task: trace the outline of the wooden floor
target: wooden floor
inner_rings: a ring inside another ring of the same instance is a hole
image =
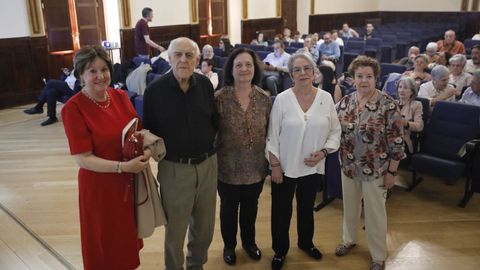
[[[82,269],[78,219],[76,165],[70,156],[61,121],[51,126],[41,127],[39,123],[45,119],[45,115],[25,115],[22,111],[26,106],[0,111],[0,204],[4,208],[0,208],[0,270],[33,269]],[[452,186],[448,186],[438,179],[427,178],[412,194],[399,187],[395,188],[393,195],[388,201],[388,252],[387,269],[416,270],[480,270],[480,194],[475,195],[465,209],[456,206],[463,194],[463,180]],[[311,260],[296,248],[295,215],[291,225],[291,246],[284,269],[314,269],[349,270],[368,269],[369,255],[363,231],[361,235],[359,246],[346,257],[339,258],[334,255],[334,247],[340,242],[342,234],[342,204],[340,200],[336,200],[325,208],[315,214],[315,243],[325,256],[320,262]],[[261,195],[257,223],[257,242],[264,255],[259,262],[251,261],[241,249],[237,247],[237,265],[233,267],[224,264],[221,256],[223,247],[217,218],[213,243],[209,251],[209,260],[204,269],[269,269],[272,256],[270,230],[270,183],[267,182]],[[155,232],[154,236],[145,240],[145,246],[141,253],[141,269],[163,269],[163,227]],[[402,182],[409,176],[405,173],[398,181]]]

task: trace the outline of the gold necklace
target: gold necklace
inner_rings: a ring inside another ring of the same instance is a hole
[[[106,99],[107,103],[104,105],[99,104],[96,100],[87,93],[86,90],[82,90],[82,93],[90,100],[99,107],[105,110],[110,106],[111,102],[110,96],[107,91],[105,91]]]

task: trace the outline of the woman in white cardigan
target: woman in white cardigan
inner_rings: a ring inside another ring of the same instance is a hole
[[[322,255],[313,243],[314,226],[313,209],[320,174],[324,174],[325,158],[328,154],[337,150],[339,146],[341,130],[334,104],[331,95],[327,92],[313,86],[315,64],[309,55],[299,53],[291,56],[288,62],[288,68],[295,86],[286,90],[278,95],[275,100],[270,117],[266,151],[272,170],[272,246],[275,253],[272,262],[272,269],[281,269],[289,248],[289,227],[292,214],[292,201],[295,194],[297,202],[297,219],[298,247],[314,259],[320,260]]]

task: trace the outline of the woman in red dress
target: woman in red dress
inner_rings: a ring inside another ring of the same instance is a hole
[[[143,155],[126,162],[122,162],[122,131],[126,124],[137,115],[126,93],[109,87],[112,71],[111,61],[103,48],[98,46],[83,47],[76,55],[74,60],[75,74],[83,86],[82,90],[68,101],[62,111],[62,117],[71,152],[79,166],[78,180],[81,240],[84,269],[119,270],[136,269],[140,263],[138,252],[144,244],[137,236],[134,214],[133,187],[133,173],[139,172],[145,168],[151,155],[150,150],[145,150]]]

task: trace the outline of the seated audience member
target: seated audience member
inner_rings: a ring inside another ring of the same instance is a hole
[[[344,23],[341,30],[339,32],[339,36],[343,39],[348,39],[352,37],[354,37],[358,38],[359,36],[359,34],[353,29],[351,29],[347,23]]]
[[[369,23],[367,24],[366,25],[366,31],[363,37],[365,40],[370,38],[374,38],[378,37],[378,35],[374,28],[373,24]]]
[[[315,32],[316,33],[312,33],[311,35],[313,44],[315,45],[313,46],[317,48],[319,44],[319,34]]]
[[[331,35],[331,37],[332,41],[336,42],[340,46],[344,46],[344,42],[338,35],[338,30],[334,29],[330,31]]]
[[[438,53],[437,49],[438,49],[437,43],[433,42],[429,42],[426,47],[425,54],[427,56],[428,60],[428,68],[431,69],[437,64],[439,56]]]
[[[64,103],[71,97],[77,93],[81,89],[79,81],[75,78],[73,70],[70,72],[66,68],[62,70],[61,80],[49,80],[46,84],[41,93],[38,99],[38,103],[33,107],[29,109],[24,110],[24,113],[29,114],[42,114],[44,104],[47,103],[47,113],[48,119],[42,122],[40,126],[45,126],[58,122],[56,115],[56,104],[58,100]]]
[[[475,40],[480,40],[480,30],[479,33],[476,34],[470,39]]]
[[[467,88],[459,102],[467,104],[472,105],[480,106],[480,71],[476,71],[474,72],[473,73],[473,78],[472,80],[469,88]]]
[[[315,47],[314,49],[312,38],[309,36],[307,36],[304,41],[304,48],[301,48],[296,51],[298,53],[306,53],[311,56],[312,59],[317,65],[319,57],[319,53]]]
[[[456,40],[456,36],[454,31],[452,30],[447,30],[444,35],[444,40],[439,40],[437,43],[439,53],[440,52],[448,52],[453,55],[456,54],[465,54],[465,48],[462,42]]]
[[[264,33],[259,31],[258,33],[257,31],[257,34],[256,39],[254,39],[257,43],[259,45],[268,46],[268,42],[265,39]]]
[[[355,82],[353,78],[348,72],[344,72],[340,78],[339,79],[334,91],[334,102],[337,103],[345,96],[350,94],[356,91]]]
[[[269,53],[263,61],[265,63],[264,68],[265,69],[264,76],[264,89],[269,90],[271,95],[276,95],[284,89],[282,88],[283,82],[283,78],[281,72],[288,73],[288,60],[291,55],[284,51],[284,45],[283,41],[275,41],[273,45],[274,52]]]
[[[318,50],[322,60],[327,60],[336,63],[340,57],[340,49],[338,43],[332,41],[331,36],[332,35],[328,32],[324,34],[323,38],[324,42],[318,46]]]
[[[448,67],[449,65],[449,60],[452,56],[453,55],[448,52],[439,52],[438,55],[439,56],[438,58],[437,65],[442,65]]]
[[[465,71],[472,74],[477,71],[480,71],[480,44],[477,44],[473,46],[471,52],[471,59],[467,60],[466,64]]]
[[[215,57],[213,48],[211,45],[207,44],[203,46],[202,51],[200,62],[200,64],[203,60],[208,59],[212,59],[214,62],[215,67],[217,63],[217,57]]]
[[[219,56],[223,57],[228,57],[233,49],[233,47],[228,37],[222,37],[219,42],[219,47],[222,52],[222,55]]]
[[[283,40],[288,43],[292,42],[293,40],[291,36],[291,30],[287,27],[286,26],[283,30]]]
[[[409,165],[411,159],[411,155],[415,152],[412,141],[410,137],[412,132],[418,132],[422,131],[424,126],[423,119],[423,107],[421,102],[414,99],[417,95],[417,91],[418,87],[412,77],[402,77],[398,82],[398,93],[399,99],[396,101],[400,109],[402,117],[402,124],[404,128],[403,138],[406,145],[405,149],[409,150],[405,152],[408,157],[400,162]]]
[[[464,55],[460,54],[455,54],[457,55],[452,56],[449,61],[450,65],[449,66],[450,71],[449,82],[451,84],[458,90],[456,91],[462,91],[464,87],[466,87],[470,85],[472,79],[472,75],[470,73],[464,72],[464,70],[466,62],[466,58]]]
[[[305,40],[301,38],[301,35],[299,31],[297,30],[293,32],[293,42],[298,42],[303,43],[304,41]]]
[[[216,72],[213,72],[214,63],[212,59],[205,59],[203,60],[202,60],[200,69],[198,69],[194,70],[198,73],[203,75],[209,78],[210,82],[212,83],[213,89],[217,89],[217,87],[219,82],[218,75]]]
[[[413,70],[404,72],[403,76],[408,76],[412,78],[416,83],[417,87],[421,85],[424,82],[429,81],[432,79],[430,73],[426,72],[428,64],[427,65],[428,60],[427,56],[423,54],[420,54],[415,57],[414,64],[414,68]]]
[[[283,41],[283,37],[284,38],[282,34],[276,34],[274,37],[274,42],[279,41]]]
[[[447,67],[441,65],[437,65],[431,70],[432,81],[427,82],[422,84],[419,91],[418,96],[426,98],[430,100],[430,106],[432,109],[437,101],[456,101],[456,95],[461,95],[453,86],[448,83],[449,79],[449,71]]]
[[[413,69],[413,68],[415,61],[416,56],[420,54],[420,49],[416,46],[411,46],[408,51],[408,55],[400,60],[399,63],[400,64],[405,66],[407,70],[409,70]]]

